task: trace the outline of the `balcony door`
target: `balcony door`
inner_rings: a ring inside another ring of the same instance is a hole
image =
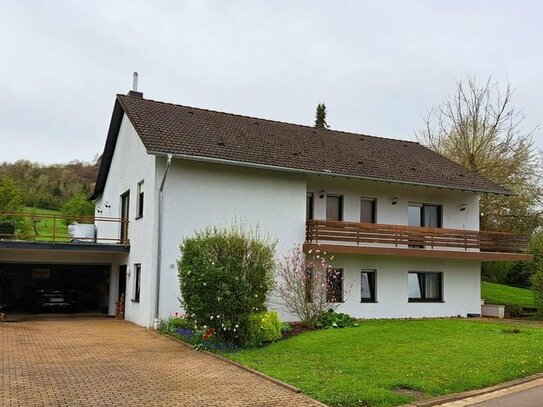
[[[331,221],[343,221],[343,195],[326,195],[326,220]]]
[[[122,218],[120,235],[121,243],[125,243],[128,238],[128,226],[129,212],[129,208],[130,192],[128,191],[121,195],[121,218]]]
[[[408,208],[408,226],[413,227],[423,227],[440,228],[442,227],[441,214],[441,205],[414,203],[410,202]],[[416,248],[424,248],[424,235],[418,235],[420,234],[410,232],[408,237],[409,247]]]

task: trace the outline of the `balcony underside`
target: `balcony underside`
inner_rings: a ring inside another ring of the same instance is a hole
[[[341,245],[326,243],[321,244],[311,243],[306,243],[302,246],[305,252],[318,250],[332,254],[349,254],[372,255],[403,257],[433,258],[467,260],[492,261],[533,261],[533,255],[521,253],[508,253],[486,252],[440,250],[409,248],[383,247],[370,247]]]

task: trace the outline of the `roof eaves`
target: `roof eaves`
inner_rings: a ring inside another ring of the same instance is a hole
[[[190,155],[175,153],[171,153],[174,158],[196,161],[255,168],[287,172],[330,176],[389,183],[437,188],[469,192],[513,196],[517,194],[505,188],[501,190],[470,188],[458,188],[447,185],[434,184],[430,183],[422,183],[375,177],[367,177],[338,173],[334,173],[330,171],[321,171],[309,170],[291,167],[287,167],[262,164],[246,161],[231,160],[212,157]],[[159,156],[167,156],[168,153],[164,152],[147,150],[148,154]]]

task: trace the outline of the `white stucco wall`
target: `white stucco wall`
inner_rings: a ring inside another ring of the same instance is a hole
[[[480,262],[475,261],[395,257],[350,255],[336,255],[332,262],[335,267],[344,269],[344,289],[350,288],[350,294],[346,293],[345,302],[339,310],[361,318],[390,318],[423,317],[465,316],[469,313],[481,314],[480,298]],[[408,275],[409,271],[426,272],[443,272],[443,302],[420,303],[408,302]],[[376,303],[360,303],[361,281],[360,274],[362,269],[376,270]]]
[[[161,286],[160,316],[165,317],[180,310],[176,262],[180,256],[179,245],[183,237],[193,235],[195,231],[210,226],[227,226],[237,221],[252,227],[256,225],[278,240],[277,252],[279,260],[295,245],[305,241],[305,196],[308,191],[315,192],[315,218],[325,218],[325,200],[318,198],[318,191],[344,195],[344,220],[359,221],[361,197],[377,198],[377,223],[407,225],[407,202],[435,203],[443,206],[443,227],[478,230],[479,225],[478,196],[472,193],[335,178],[301,175],[174,159],[165,185],[163,247]],[[465,315],[480,312],[480,262],[353,255],[337,256],[333,265],[345,269],[346,285],[352,285],[353,294],[341,309],[358,317],[379,318]],[[444,302],[439,303],[407,303],[407,275],[408,271],[443,271]],[[378,302],[374,304],[360,303],[360,272],[362,268],[378,269]],[[165,159],[158,159],[156,174],[158,184],[163,174]],[[396,205],[391,204],[391,198],[399,198]],[[281,312],[282,318],[291,319],[287,313]],[[460,212],[462,204],[467,208]]]
[[[111,277],[111,298],[117,298],[118,266],[126,264],[127,268],[125,319],[147,327],[152,325],[155,276],[156,276],[156,234],[154,217],[156,217],[155,188],[155,156],[148,155],[140,139],[130,121],[125,114],[122,121],[106,184],[102,195],[96,202],[96,216],[113,217],[121,217],[121,195],[130,190],[129,228],[128,235],[130,242],[130,251],[126,258],[113,263]],[[120,233],[120,223],[96,222],[98,238],[103,237],[118,237]],[[144,181],[144,216],[136,220],[137,190],[137,185],[140,181]],[[141,264],[141,286],[139,303],[131,301],[134,297],[135,278],[134,267],[137,263]]]
[[[193,235],[196,230],[200,230],[208,226],[229,226],[237,222],[252,228],[258,226],[261,232],[270,234],[271,238],[278,239],[277,254],[283,255],[296,244],[301,244],[305,239],[305,215],[306,183],[305,176],[224,165],[199,163],[174,159],[164,189],[164,221],[160,316],[165,317],[180,310],[179,291],[176,262],[180,255],[179,245],[184,237]],[[162,177],[164,161],[160,161],[157,178]]]

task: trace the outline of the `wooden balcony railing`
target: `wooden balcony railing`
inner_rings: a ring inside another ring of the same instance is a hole
[[[55,214],[24,212],[0,212],[0,240],[11,240],[56,243],[102,243],[129,246],[128,233],[128,219],[122,218],[86,216],[66,216]],[[107,231],[104,236],[97,236],[97,230],[103,225],[108,225],[103,228]]]
[[[406,248],[446,249],[472,251],[508,253],[521,253],[526,252],[529,240],[528,236],[517,235],[509,233],[437,228],[415,227],[393,225],[335,221],[313,220],[308,220],[306,224],[306,243],[320,243],[365,246],[372,246]]]

